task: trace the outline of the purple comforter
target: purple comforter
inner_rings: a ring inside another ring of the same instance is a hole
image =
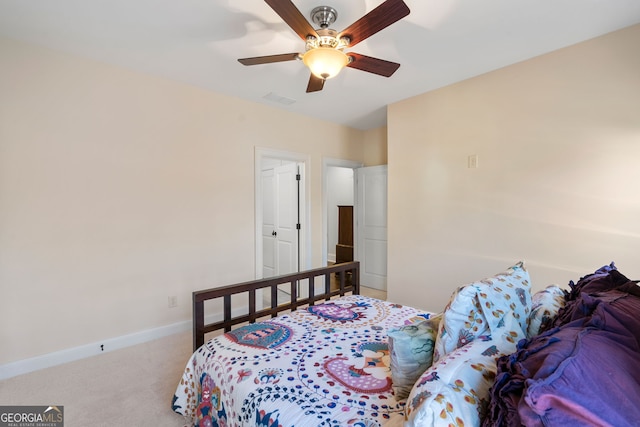
[[[520,341],[516,352],[499,360],[496,381],[491,391],[491,404],[489,413],[483,422],[483,426],[560,426],[587,425],[610,426],[631,426],[640,424],[640,287],[619,273],[612,264],[603,268],[573,284],[566,306],[559,314],[551,329],[529,340]]]

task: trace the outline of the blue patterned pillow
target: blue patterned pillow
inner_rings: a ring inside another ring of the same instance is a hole
[[[448,353],[471,342],[479,336],[488,334],[495,330],[507,312],[511,313],[518,322],[523,331],[527,330],[531,305],[530,278],[523,262],[519,262],[507,270],[490,277],[459,288],[452,296],[443,313],[443,319],[440,324],[434,352],[434,362]]]
[[[568,293],[556,285],[551,285],[543,290],[539,291],[533,295],[531,312],[529,316],[529,324],[527,332],[527,339],[537,335],[548,327],[556,316],[558,312],[566,304],[565,295]]]
[[[431,318],[397,328],[393,328],[388,331],[388,341],[391,358],[390,365],[393,389],[396,399],[401,400],[406,398],[420,375],[432,364],[434,345],[441,314]]]

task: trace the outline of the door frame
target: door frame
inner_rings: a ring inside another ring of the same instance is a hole
[[[340,167],[354,169],[354,221],[356,217],[357,207],[357,187],[355,183],[355,170],[365,165],[361,162],[327,157],[323,157],[322,162],[322,265],[326,266],[328,262],[328,207],[328,167]],[[357,228],[354,223],[354,247],[356,244],[355,233]]]
[[[254,186],[255,232],[255,240],[254,244],[255,252],[255,261],[254,274],[256,279],[263,278],[262,266],[263,262],[262,227],[263,214],[262,197],[262,171],[261,166],[264,158],[272,158],[302,163],[301,181],[299,200],[301,230],[299,248],[299,263],[302,270],[311,269],[311,261],[310,257],[311,251],[311,241],[310,202],[310,156],[306,154],[271,149],[256,146],[254,156],[254,174],[255,182]]]

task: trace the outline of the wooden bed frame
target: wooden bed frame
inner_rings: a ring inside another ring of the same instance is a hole
[[[290,310],[294,311],[300,306],[312,305],[319,300],[329,300],[335,296],[342,296],[349,292],[356,294],[360,293],[359,273],[360,263],[355,261],[291,274],[250,281],[243,283],[193,292],[192,296],[193,308],[193,350],[195,351],[205,343],[205,334],[216,330],[223,329],[227,332],[231,330],[232,326],[246,322],[253,323],[258,319],[267,316],[276,317],[279,312]],[[204,302],[210,300],[214,300],[223,297],[223,320],[211,323],[205,325]],[[231,295],[248,294],[248,314],[232,317]],[[271,296],[271,307],[256,311],[256,291],[269,287]],[[290,282],[290,301],[278,305],[278,286]],[[307,280],[309,297],[298,299],[298,283],[303,280]],[[324,292],[315,294],[315,277],[324,276]],[[331,274],[337,274],[339,286],[337,290],[331,290]]]

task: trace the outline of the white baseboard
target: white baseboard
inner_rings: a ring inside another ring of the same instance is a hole
[[[172,324],[104,340],[72,348],[62,350],[27,359],[0,365],[0,381],[20,375],[90,357],[158,339],[171,335],[191,330],[193,321],[189,320]],[[205,323],[212,323],[222,319],[222,314],[218,313],[205,316]],[[247,307],[240,307],[232,310],[232,316],[247,314]]]

